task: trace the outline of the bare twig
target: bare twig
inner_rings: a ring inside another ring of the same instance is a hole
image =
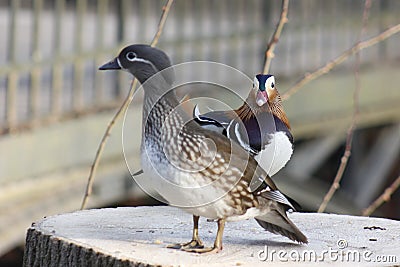
[[[333,182],[329,190],[324,197],[323,201],[319,207],[318,212],[324,212],[328,203],[329,203],[334,194],[339,187],[351,153],[353,136],[354,130],[356,127],[357,122],[359,113],[359,95],[361,88],[359,74],[360,60],[360,53],[357,52],[356,55],[354,71],[355,79],[356,84],[353,96],[353,111],[352,120],[347,132],[345,150],[342,156],[341,161]],[[358,40],[357,44],[361,43],[361,39],[364,34],[366,30],[370,7],[371,7],[371,0],[365,0],[365,2],[362,20],[362,28]]]
[[[289,3],[289,0],[282,0],[282,7],[281,12],[280,19],[275,29],[275,31],[268,44],[265,54],[263,73],[265,74],[269,72],[272,59],[274,56],[274,51],[275,47],[278,42],[284,25],[288,20],[287,16]]]
[[[159,22],[157,31],[153,38],[153,39],[150,45],[153,47],[157,45],[162,32],[171,7],[173,2],[173,0],[168,0],[168,1],[164,7],[163,5],[163,12]]]
[[[392,194],[399,188],[400,184],[400,176],[398,176],[392,184],[387,188],[385,190],[370,206],[365,209],[362,213],[363,216],[367,216],[371,215],[374,211],[384,203],[389,201]]]
[[[132,99],[137,87],[137,80],[135,79],[131,82],[131,86],[128,94],[124,101],[112,119],[109,123],[103,136],[98,148],[93,162],[91,166],[85,193],[81,206],[81,209],[84,209],[87,203],[89,197],[92,191],[93,181],[99,162],[100,158],[105,146],[106,142],[115,123],[124,113]],[[162,32],[167,18],[172,4],[174,0],[169,0],[164,7],[163,5],[163,11],[158,25],[158,29],[151,43],[152,48],[157,44]]]
[[[346,60],[352,55],[364,49],[374,45],[392,36],[400,31],[400,24],[396,24],[388,29],[373,37],[369,39],[359,43],[355,44],[354,46],[347,50],[337,57],[323,66],[311,73],[307,73],[304,77],[290,88],[287,92],[282,95],[282,99],[286,100],[294,94],[302,87],[306,84],[319,77],[327,73],[332,69]]]

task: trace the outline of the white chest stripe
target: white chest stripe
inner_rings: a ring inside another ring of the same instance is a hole
[[[204,122],[216,124],[216,121],[214,120],[209,119],[200,117],[201,115],[197,104],[196,104],[193,111],[193,117],[194,117],[201,122]]]

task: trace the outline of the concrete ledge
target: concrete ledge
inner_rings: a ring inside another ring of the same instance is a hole
[[[174,266],[178,265],[191,266],[269,266],[298,263],[305,266],[312,264],[341,265],[345,264],[354,265],[364,264],[389,266],[400,263],[400,222],[386,219],[327,214],[303,213],[294,213],[289,216],[309,238],[309,245],[298,245],[283,237],[271,234],[265,231],[253,220],[231,223],[227,223],[224,235],[224,248],[221,253],[209,255],[199,255],[166,248],[168,244],[179,242],[190,241],[192,224],[191,215],[173,207],[138,207],[133,208],[99,209],[81,211],[48,217],[32,225],[27,234],[24,266]],[[207,245],[211,245],[216,235],[216,223],[207,222],[203,217],[200,221],[200,236]]]

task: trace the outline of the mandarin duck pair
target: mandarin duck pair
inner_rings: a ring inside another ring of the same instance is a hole
[[[170,205],[177,206],[193,215],[194,223],[192,241],[182,244],[174,244],[168,247],[196,253],[217,252],[222,249],[222,240],[225,222],[255,218],[262,227],[272,233],[282,235],[300,243],[308,243],[307,238],[286,215],[289,210],[295,210],[296,203],[281,193],[270,177],[282,168],[290,158],[293,150],[293,141],[288,121],[281,104],[281,100],[272,75],[257,75],[254,80],[254,84],[245,103],[239,109],[232,111],[216,111],[201,115],[196,106],[193,112],[194,118],[181,108],[180,103],[172,89],[175,78],[169,57],[161,50],[145,45],[132,45],[124,48],[116,58],[100,67],[100,70],[120,69],[127,71],[137,78],[144,88],[143,115],[143,125],[141,147],[141,155],[142,169],[150,183],[155,189]],[[198,226],[200,216],[217,222],[218,230],[213,247],[205,247],[199,237]]]

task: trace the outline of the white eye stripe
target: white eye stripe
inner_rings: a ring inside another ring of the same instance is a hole
[[[151,65],[153,69],[157,72],[159,71],[154,64],[150,61],[140,58],[137,57],[132,60],[129,61],[134,62],[140,62],[145,63]]]
[[[274,76],[269,77],[266,81],[266,88],[270,88],[274,90],[275,88],[275,81]]]
[[[128,52],[125,56],[126,59],[131,62],[139,62],[148,64],[157,72],[159,71],[155,65],[150,61],[142,58],[137,57],[136,53],[132,52]],[[125,69],[122,66],[121,62],[119,58],[117,58],[117,62],[121,69]],[[135,57],[131,57],[127,56],[130,54],[134,54]]]

